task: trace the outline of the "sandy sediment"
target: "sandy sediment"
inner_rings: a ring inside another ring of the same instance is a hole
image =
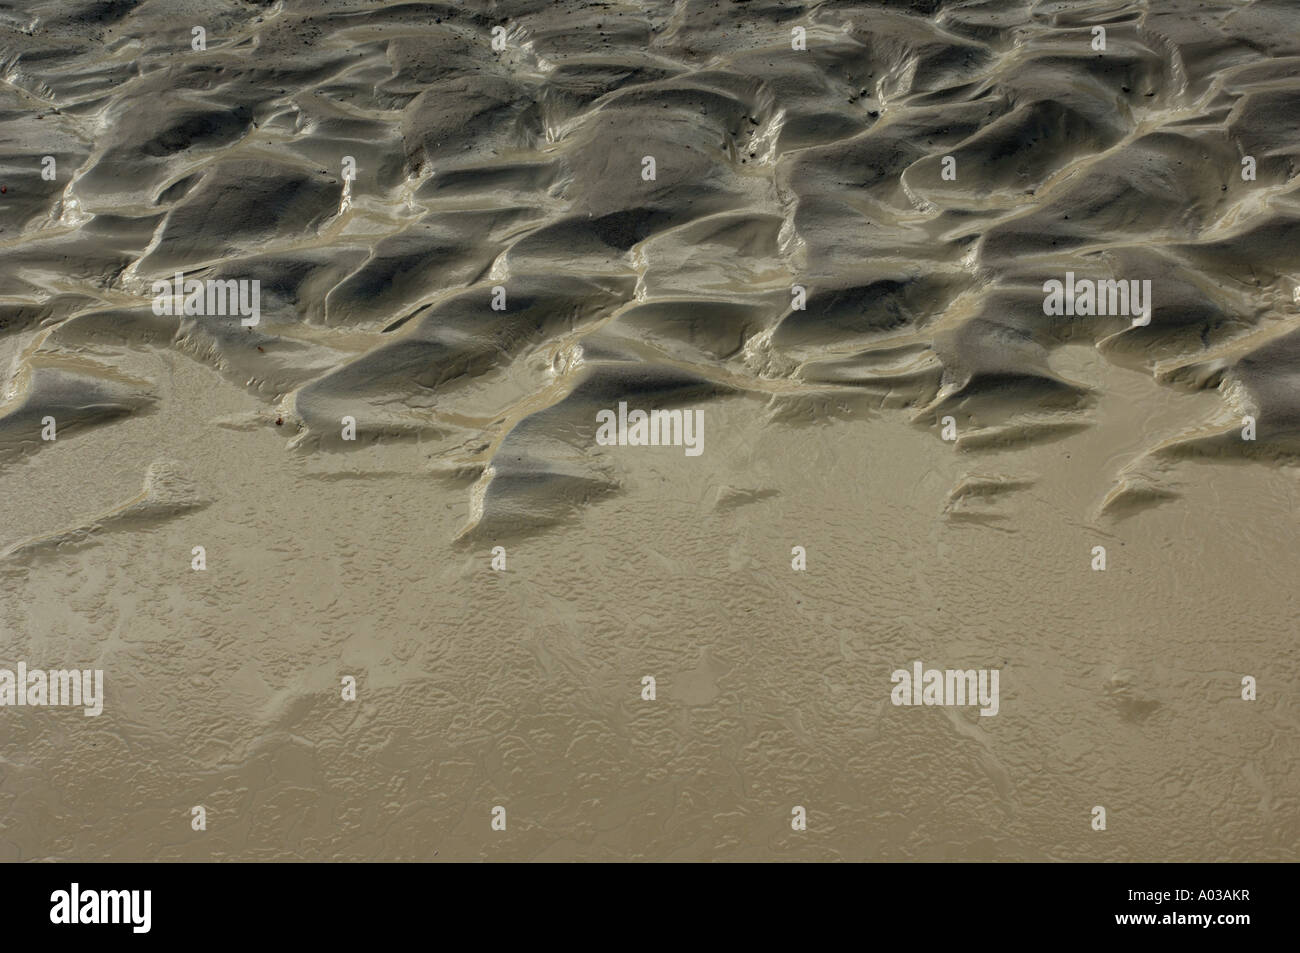
[[[105,669],[105,714],[67,728],[58,711],[6,710],[0,858],[127,859],[732,859],[1296,860],[1294,583],[1300,417],[1300,12],[1286,0],[1186,2],[546,3],[34,1],[0,9],[0,531],[4,657]],[[1001,669],[1000,715],[891,705],[890,672],[917,659],[942,667]],[[703,414],[703,451],[599,444],[597,414],[620,407]],[[1047,311],[1045,281],[1150,281],[1149,315]],[[258,319],[160,309],[157,282],[258,283]],[[489,830],[495,804],[509,806],[509,832]],[[808,805],[809,831],[790,830],[792,805]],[[191,805],[208,807],[208,831],[189,830]],[[1096,804],[1112,817],[1104,835],[1088,826]],[[358,678],[358,701],[340,699],[342,677]],[[1259,679],[1258,701],[1240,699],[1245,675]],[[642,676],[660,680],[654,703],[641,699]]]

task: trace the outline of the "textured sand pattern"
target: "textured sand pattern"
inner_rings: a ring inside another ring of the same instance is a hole
[[[1300,712],[1295,590],[1300,424],[1300,7],[1289,0],[788,2],[373,2],[369,0],[0,0],[0,663],[103,668],[108,699],[98,719],[58,709],[0,708],[0,859],[493,859],[1300,860]],[[1001,711],[891,705],[890,673],[912,663],[1001,670]],[[618,405],[702,411],[704,452],[597,445],[595,414]],[[1044,282],[1066,276],[1151,281],[1151,320],[1044,312]],[[260,282],[260,317],[156,314],[152,287],[174,278]],[[489,828],[492,806],[508,808],[508,830]],[[791,830],[792,806],[807,806],[808,830]],[[191,830],[191,806],[206,807],[207,830]],[[357,701],[340,699],[342,677],[357,678]]]

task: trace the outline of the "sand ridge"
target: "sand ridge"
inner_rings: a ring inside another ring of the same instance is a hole
[[[0,11],[0,450],[4,655],[104,668],[106,712],[73,736],[38,712],[8,713],[0,857],[449,859],[1296,859],[1294,527],[1300,428],[1300,13],[1287,1],[1144,4],[1121,2],[651,3],[121,2],[37,0]],[[1001,670],[999,715],[892,707],[889,674],[917,658],[940,669]],[[704,453],[597,441],[602,412],[699,413]],[[257,321],[157,308],[156,281],[257,282]],[[1047,282],[1139,281],[1144,308],[1049,307]],[[67,744],[83,754],[84,777],[56,769]],[[791,831],[790,806],[808,802],[810,829]],[[489,829],[490,807],[509,807],[509,834]],[[1253,704],[1239,698],[1245,674],[1267,687]],[[1093,805],[1109,805],[1110,830],[1088,828]],[[209,807],[209,830],[189,830],[192,804]],[[645,674],[659,673],[654,705],[639,694]],[[342,677],[358,678],[358,701],[340,699]]]

